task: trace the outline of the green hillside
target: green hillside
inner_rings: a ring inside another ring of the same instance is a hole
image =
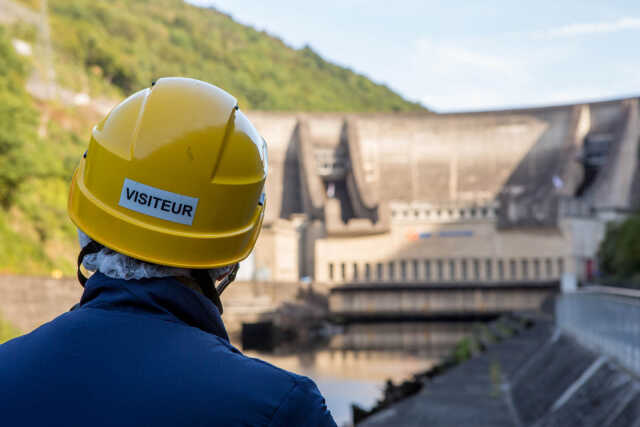
[[[328,111],[396,111],[423,110],[422,106],[406,101],[389,89],[351,71],[325,61],[309,48],[292,49],[276,38],[237,23],[228,16],[211,9],[198,8],[177,0],[72,0],[47,0],[55,81],[60,89],[68,93],[85,92],[94,100],[118,100],[163,76],[182,75],[210,81],[233,93],[244,109]],[[78,158],[85,149],[91,127],[102,117],[93,106],[70,106],[68,102],[35,100],[25,89],[27,80],[34,70],[41,80],[48,65],[43,34],[37,27],[40,0],[14,0],[32,10],[30,22],[18,21],[0,26],[0,272],[35,274],[73,275],[78,248],[74,228],[66,214],[66,202],[69,180]],[[12,39],[24,40],[33,46],[33,55],[25,57],[17,55],[12,45]]]
[[[73,271],[72,254],[75,250],[74,229],[66,217],[66,196],[69,178],[77,159],[86,144],[73,132],[65,129],[54,120],[42,121],[38,107],[24,88],[30,65],[15,54],[4,29],[0,26],[0,272],[48,273],[57,268],[69,274]],[[42,125],[47,128],[46,137],[39,136],[38,129]]]
[[[408,102],[385,86],[374,83],[363,76],[325,61],[310,48],[292,49],[276,38],[235,22],[232,18],[215,10],[196,7],[179,0],[113,0],[107,1],[85,0],[49,0],[49,16],[58,72],[63,85],[77,90],[88,89],[95,94],[105,90],[104,81],[122,95],[150,86],[152,81],[162,76],[179,75],[197,78],[216,84],[235,95],[243,109],[330,111],[397,111],[424,110],[420,104]],[[39,5],[40,1],[22,0],[27,4]]]

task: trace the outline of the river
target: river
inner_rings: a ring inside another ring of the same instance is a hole
[[[387,379],[391,379],[396,383],[409,378],[416,373],[427,370],[448,354],[459,340],[470,334],[474,324],[463,322],[404,322],[400,323],[372,323],[347,325],[334,334],[330,338],[322,347],[311,350],[294,351],[277,348],[271,353],[248,351],[244,353],[250,356],[257,357],[280,367],[312,378],[326,399],[327,404],[339,426],[351,424],[351,404],[355,403],[366,409],[371,408],[381,396]]]

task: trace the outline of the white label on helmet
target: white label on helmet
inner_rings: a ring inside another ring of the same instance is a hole
[[[147,215],[173,222],[188,225],[192,225],[198,202],[198,198],[191,197],[163,190],[153,187],[125,178],[120,198],[119,205],[128,209]]]

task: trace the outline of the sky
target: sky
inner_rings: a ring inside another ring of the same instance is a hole
[[[327,60],[349,68],[391,88],[407,99],[413,100],[439,112],[468,111],[568,103],[640,95],[640,1],[545,0],[527,1],[485,0],[481,1],[345,0],[306,1],[294,0],[188,0],[194,4],[211,6],[230,15],[236,20],[278,37],[296,49],[307,44]]]

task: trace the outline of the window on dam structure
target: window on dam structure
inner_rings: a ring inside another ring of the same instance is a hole
[[[401,279],[402,281],[406,281],[407,279],[407,264],[405,260],[400,261]]]
[[[497,261],[498,277],[499,280],[503,280],[505,279],[504,268],[504,263],[501,259]]]
[[[491,281],[493,278],[492,264],[492,260],[491,259],[487,259],[485,263],[485,272],[486,280]]]
[[[383,264],[381,263],[377,263],[376,266],[376,279],[379,280],[383,280]]]
[[[371,279],[371,267],[369,263],[366,263],[365,266],[365,279],[366,281],[370,281]]]
[[[480,278],[480,260],[476,259],[474,259],[473,262],[473,273],[474,275],[473,279],[475,280],[479,280]]]
[[[510,260],[510,279],[514,280],[517,279],[517,271],[516,260]]]
[[[528,279],[529,272],[528,271],[528,260],[524,259],[521,261],[521,265],[522,271],[521,273],[522,279]]]
[[[332,281],[334,280],[334,265],[333,263],[329,263],[328,268],[329,279]]]
[[[467,261],[466,259],[462,259],[461,262],[460,266],[461,268],[461,272],[462,280],[465,281],[468,279],[467,266]]]
[[[429,260],[425,260],[424,265],[425,263],[425,280],[430,281],[431,279],[431,263]]]

